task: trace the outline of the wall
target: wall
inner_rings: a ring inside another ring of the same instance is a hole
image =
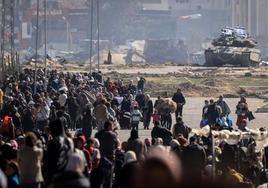
[[[202,49],[201,48],[202,43],[208,38],[212,38],[217,36],[220,32],[221,28],[231,25],[231,0],[169,0],[169,5],[173,15],[177,21],[177,38],[180,38],[186,41],[186,42],[189,47],[190,51],[194,52],[194,51]],[[182,16],[192,15],[193,14],[202,14],[198,19],[182,19]]]
[[[268,52],[268,45],[267,47],[268,39],[268,23],[267,25],[268,17],[268,1],[266,0],[233,0],[232,3],[232,25],[235,26],[242,26],[246,28],[251,35],[255,38],[256,38],[259,43],[259,47],[262,51],[264,56],[267,56]]]

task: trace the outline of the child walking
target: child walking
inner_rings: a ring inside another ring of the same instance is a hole
[[[142,115],[140,111],[137,106],[134,106],[134,108],[131,114],[131,123],[132,129],[136,129],[138,132],[138,126],[141,119],[142,119]]]

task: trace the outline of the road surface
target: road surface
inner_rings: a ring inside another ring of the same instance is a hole
[[[194,128],[198,128],[201,118],[201,114],[204,102],[204,100],[209,98],[203,98],[197,97],[199,98],[186,98],[186,105],[184,106],[183,117],[184,121],[189,127]],[[256,119],[249,123],[249,127],[252,128],[268,127],[267,123],[268,121],[268,114],[266,113],[253,113],[256,118]],[[249,107],[249,109],[253,112],[255,112],[257,108],[262,106],[263,104],[263,100],[258,99],[254,98],[248,98],[247,100]],[[227,98],[229,99],[225,99],[225,100],[229,106],[232,112],[231,115],[234,120],[234,124],[235,124],[236,118],[235,112],[235,108],[239,99],[237,98]],[[150,126],[150,130],[144,130],[142,124],[143,123],[140,123],[139,128],[139,136],[143,139],[149,137],[150,137],[151,131],[153,125]],[[118,131],[119,139],[122,141],[127,141],[130,135],[130,130],[120,130]],[[173,121],[172,119],[174,125],[175,119],[175,115],[174,114],[172,115]],[[94,133],[92,134],[95,134],[95,130]]]

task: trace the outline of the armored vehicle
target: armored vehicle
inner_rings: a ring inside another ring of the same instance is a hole
[[[260,50],[256,47],[257,43],[254,39],[251,38],[244,28],[238,27],[226,27],[221,30],[221,35],[217,38],[212,41],[212,47],[207,48],[205,51],[205,59],[206,61],[205,66],[213,66],[217,67],[225,65],[229,65],[246,67],[259,65],[261,58],[261,54]]]

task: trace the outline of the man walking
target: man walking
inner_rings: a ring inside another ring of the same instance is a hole
[[[102,183],[104,188],[111,188],[112,186],[113,170],[115,155],[115,151],[117,147],[117,138],[116,134],[112,131],[112,123],[108,121],[107,120],[104,124],[104,129],[96,133],[95,137],[99,140],[100,144],[100,148],[101,158],[100,165],[102,169]]]
[[[182,93],[180,88],[178,88],[176,93],[173,95],[172,100],[177,103],[177,108],[175,112],[175,118],[179,117],[178,116],[182,117],[183,107],[185,105],[186,101],[184,95]]]
[[[223,117],[227,117],[231,112],[231,111],[227,103],[223,100],[223,96],[221,95],[216,103],[219,107],[220,106],[222,111],[221,112],[221,116]]]
[[[189,138],[190,131],[191,133],[191,128],[190,128],[186,125],[185,124],[182,119],[181,117],[177,117],[176,122],[176,123],[173,127],[173,134],[174,138],[176,138],[180,135],[184,135],[182,136],[187,139]]]
[[[214,126],[217,122],[217,121],[220,117],[221,112],[221,108],[215,103],[213,99],[210,99],[210,105],[208,107],[207,113],[208,123],[209,125],[213,125]]]

